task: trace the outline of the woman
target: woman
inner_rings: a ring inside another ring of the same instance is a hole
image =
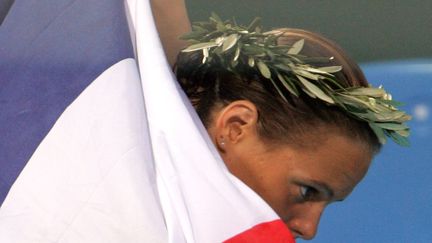
[[[383,138],[372,131],[367,122],[356,120],[338,107],[332,106],[303,94],[298,98],[288,93],[289,103],[269,80],[253,73],[238,76],[217,64],[209,64],[210,68],[201,69],[204,59],[202,49],[197,52],[183,53],[178,58],[176,72],[179,81],[194,105],[212,140],[230,171],[256,192],[276,211],[296,237],[311,239],[315,236],[321,214],[329,203],[345,199],[366,173],[373,157],[380,149]],[[333,57],[331,61],[322,63],[322,58],[308,63],[317,66],[341,66],[343,71],[334,73],[336,81],[346,87],[362,86],[367,87],[368,83],[360,69],[336,44],[317,34],[301,30],[291,29],[281,29],[272,33],[284,35],[278,39],[279,44],[290,46],[304,39],[304,46],[301,51],[302,55],[313,57]],[[184,33],[190,31],[184,0],[171,2],[173,13],[168,13],[162,1],[153,1],[153,10],[158,28],[168,59],[172,65],[178,52],[186,42],[172,38],[173,33]]]
[[[261,34],[255,22],[243,29],[233,23],[221,21],[215,14],[208,23],[200,24],[186,38],[196,43],[183,51],[178,59],[175,70],[178,79],[193,104],[230,172],[240,179],[262,197],[277,213],[296,237],[311,239],[315,236],[321,214],[329,203],[344,200],[365,175],[373,157],[379,150],[383,141],[382,133],[395,134],[399,131],[408,129],[402,123],[410,117],[404,115],[402,120],[369,120],[357,117],[351,108],[357,108],[344,94],[339,97],[338,89],[349,90],[354,88],[358,91],[382,92],[382,97],[365,95],[359,98],[368,101],[387,102],[388,95],[383,90],[368,88],[368,83],[359,67],[333,42],[315,33],[296,29],[281,29]],[[383,122],[401,125],[396,129],[380,127]],[[327,70],[332,73],[326,73],[314,80],[318,70]],[[289,55],[280,54],[277,50],[287,48]],[[404,139],[399,136],[395,140],[403,144]],[[285,61],[289,58],[304,60],[298,61]],[[383,105],[391,110],[396,107]],[[272,47],[272,41],[279,43]],[[324,92],[316,91],[317,86]],[[301,72],[296,68],[304,68]]]

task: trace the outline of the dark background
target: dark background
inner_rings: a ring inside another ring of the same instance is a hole
[[[356,60],[360,62],[380,60],[415,58],[419,57],[432,57],[432,0],[308,0],[216,0],[212,1],[206,0],[186,0],[192,21],[207,19],[213,10],[224,19],[235,16],[239,23],[247,24],[256,16],[263,17],[263,23],[266,28],[283,27],[291,27],[302,28],[318,32],[337,42]]]
[[[11,6],[14,1],[15,0],[0,0],[0,26],[2,22],[3,22],[4,18],[9,10]]]

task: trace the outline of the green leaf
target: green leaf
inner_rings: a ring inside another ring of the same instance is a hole
[[[184,52],[191,52],[204,49],[214,47],[219,45],[214,42],[207,42],[203,43],[199,43],[194,45],[192,45],[183,50],[181,51]]]
[[[329,61],[331,60],[327,57],[315,57],[301,56],[297,56],[303,63],[307,63],[316,65],[317,64],[323,64],[331,62]]]
[[[387,139],[385,134],[383,130],[379,127],[377,127],[374,123],[370,122],[368,123],[371,128],[374,132],[378,139],[380,143],[381,144],[385,144]]]
[[[316,95],[312,93],[307,89],[306,88],[302,88],[302,91],[308,95],[309,96],[313,98],[316,98]]]
[[[213,41],[219,46],[220,46],[224,43],[225,39],[225,37],[224,36],[220,36],[218,37]]]
[[[223,25],[223,22],[221,18],[214,12],[212,12],[211,15],[210,19],[216,22],[217,23],[222,23]]]
[[[263,48],[253,45],[245,45],[243,48],[247,55],[260,55],[265,54],[265,50]]]
[[[298,67],[302,70],[313,73],[323,74],[332,76],[334,76],[329,73],[321,70],[320,69],[311,67],[312,66],[305,66],[307,65],[304,66]]]
[[[328,73],[334,73],[338,72],[342,70],[342,66],[329,66],[327,67],[323,67],[317,68],[318,70]]]
[[[240,48],[241,50],[240,46],[237,46],[235,54],[233,60],[235,63],[237,61],[240,55],[240,50],[241,52]]]
[[[203,51],[203,58],[202,63],[204,64],[208,58],[209,56],[209,52],[207,48],[202,49]]]
[[[371,121],[369,122],[374,122],[378,120],[376,117],[377,114],[369,110],[366,110],[366,112],[361,112],[352,111],[351,113],[357,117],[361,118],[364,120]],[[362,110],[364,111],[365,108],[362,108],[364,109],[355,106],[355,103],[354,105],[345,103],[344,104],[350,107],[350,109],[354,108],[353,110],[357,109],[358,110]]]
[[[255,61],[253,57],[249,57],[248,60],[248,64],[250,67],[254,67],[255,65]]]
[[[404,105],[404,103],[402,102],[400,102],[392,100],[386,100],[383,99],[379,100],[379,102],[389,105],[396,107],[399,107]]]
[[[337,81],[332,77],[325,77],[327,78],[323,79],[327,81],[336,87],[336,89],[344,90],[344,87]],[[338,93],[341,91],[337,91],[337,90],[334,92]]]
[[[289,66],[281,64],[278,64],[274,65],[274,66],[285,73],[291,73],[293,71]]]
[[[297,89],[293,83],[287,78],[283,77],[278,71],[277,74],[278,78],[286,89],[292,94],[297,97],[299,97],[299,93]]]
[[[274,80],[270,78],[271,81],[273,85],[279,94],[284,100],[284,101],[288,102],[285,97],[283,93],[277,85]]]
[[[392,121],[401,123],[409,120],[411,117],[405,114],[405,112],[401,111],[391,111],[393,112],[377,113],[377,115],[376,113],[377,121],[384,122]]]
[[[271,73],[269,69],[265,63],[261,61],[258,61],[257,64],[257,66],[260,72],[265,78],[270,79],[271,77]]]
[[[327,102],[327,103],[334,104],[334,100],[329,96],[326,94],[318,87],[314,84],[310,82],[301,76],[297,75],[297,77],[300,81],[309,91],[315,95],[320,99]]]
[[[302,39],[294,43],[290,49],[289,49],[287,54],[293,55],[297,55],[302,49],[304,45],[304,39]]]
[[[315,74],[299,69],[293,69],[294,73],[296,74],[304,77],[310,79],[317,81],[322,77],[322,76]]]
[[[218,30],[216,30],[211,32],[210,32],[203,37],[204,39],[201,41],[212,40],[216,40],[214,41],[218,44],[221,44],[217,42],[218,39],[223,40],[223,36],[220,36],[224,33]]]
[[[399,130],[395,131],[395,132],[404,137],[408,137],[410,134],[410,133],[409,129],[405,129],[407,130]]]
[[[362,87],[358,88],[352,89],[348,91],[349,95],[362,96],[369,96],[378,98],[384,96],[386,92],[382,89],[377,88],[365,87]]]
[[[203,36],[206,32],[202,32],[195,31],[191,32],[184,34],[179,37],[179,39],[184,40],[198,39]]]
[[[222,48],[222,52],[224,52],[232,48],[236,44],[239,37],[239,35],[237,34],[232,34],[230,35],[224,39],[223,45]]]
[[[351,96],[346,94],[340,93],[336,95],[338,96],[337,97],[342,100],[343,103],[349,104],[356,107],[360,109],[363,108],[368,109],[375,112],[375,110],[373,106],[367,101],[365,101],[356,96]]]
[[[219,23],[219,21],[216,25],[216,27],[217,31],[224,32],[228,29],[227,28],[223,23]]]
[[[269,46],[273,46],[277,45],[277,38],[279,38],[279,36],[274,35],[270,35],[265,38],[264,46],[267,48],[271,47]]]
[[[263,33],[262,32],[262,26],[258,26],[255,28],[255,32],[259,34]]]
[[[396,114],[390,113],[383,113],[385,114],[379,113],[375,113],[374,120],[374,121],[381,122],[399,122],[401,123],[407,121],[407,120],[405,117],[405,115],[403,115],[399,117],[399,115],[397,112]]]
[[[200,32],[205,33],[209,31],[207,29],[202,27],[203,26],[194,25],[192,26],[193,32]]]
[[[398,144],[405,147],[409,147],[410,145],[409,140],[405,137],[404,137],[393,131],[388,131],[388,132],[390,136],[393,140],[394,141]]]
[[[250,32],[254,32],[256,29],[261,23],[261,18],[257,17],[250,23],[251,24],[247,27],[247,31]]]
[[[234,69],[238,64],[238,62],[236,59],[234,62],[234,59],[231,63],[231,65]]]
[[[395,121],[400,122],[405,122],[410,120],[413,118],[409,115],[405,114],[397,120]]]
[[[404,130],[408,129],[408,126],[404,124],[396,123],[374,123],[378,126],[384,129],[397,131],[398,130]]]
[[[348,104],[344,104],[344,103],[340,101],[337,103],[342,104],[346,107],[346,109],[349,111],[353,113],[360,113],[358,114],[353,114],[359,116],[360,116],[364,114],[367,114],[368,111],[361,107],[351,106],[353,105]],[[370,113],[374,114],[373,112]],[[338,97],[335,98],[338,99]]]

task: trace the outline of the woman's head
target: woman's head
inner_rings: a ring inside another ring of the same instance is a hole
[[[320,216],[325,206],[329,203],[342,200],[349,194],[366,173],[373,155],[380,147],[378,140],[367,124],[352,118],[336,106],[330,106],[303,93],[299,97],[286,93],[287,100],[283,99],[269,80],[253,73],[240,77],[225,69],[217,66],[200,69],[203,56],[197,52],[179,55],[176,72],[180,83],[192,102],[230,171],[261,196],[279,215],[296,236],[310,239],[315,235]],[[302,51],[303,55],[318,57],[333,57],[331,65],[339,65],[343,67],[342,72],[336,74],[336,79],[345,87],[367,86],[367,82],[358,66],[346,56],[338,46],[321,36],[307,31],[292,29],[282,29],[283,37],[279,38],[281,44],[292,44],[301,39],[305,39],[305,45]],[[313,65],[320,66],[320,62]]]
[[[375,134],[371,131],[367,123],[353,119],[338,107],[330,106],[316,99],[310,98],[306,93],[298,97],[288,94],[289,102],[285,101],[277,92],[271,82],[252,74],[247,77],[238,77],[231,72],[218,67],[211,68],[202,73],[196,67],[200,65],[202,60],[202,54],[197,52],[182,54],[178,60],[176,73],[179,80],[187,94],[192,101],[205,126],[209,127],[212,122],[212,115],[215,110],[237,100],[248,100],[256,106],[258,114],[257,130],[262,139],[270,143],[279,143],[304,146],[313,145],[314,139],[310,137],[310,131],[319,127],[332,127],[335,132],[346,134],[365,143],[374,152],[378,151],[380,146]],[[315,33],[297,29],[280,29],[273,31],[277,34],[282,32],[284,36],[278,39],[281,44],[290,45],[301,39],[306,40],[301,54],[313,57],[333,57],[330,63],[310,63],[316,66],[325,65],[342,65],[342,71],[335,74],[337,80],[346,87],[356,87],[360,86],[367,87],[368,83],[358,65],[354,62],[333,42]]]

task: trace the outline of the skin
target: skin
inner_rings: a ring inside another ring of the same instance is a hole
[[[313,134],[313,144],[308,147],[300,147],[295,145],[277,144],[264,142],[257,133],[257,121],[258,115],[255,105],[248,101],[236,101],[213,112],[211,125],[208,130],[221,155],[229,170],[257,193],[270,205],[286,224],[296,238],[312,239],[316,234],[320,218],[326,206],[330,203],[345,199],[366,174],[373,156],[365,145],[330,128],[316,129],[318,134]]]
[[[191,25],[188,16],[184,0],[151,0],[152,11],[155,19],[156,26],[158,30],[160,37],[167,59],[171,66],[175,63],[176,57],[180,50],[187,46],[187,42],[179,39],[182,34],[187,33],[191,31]]]

